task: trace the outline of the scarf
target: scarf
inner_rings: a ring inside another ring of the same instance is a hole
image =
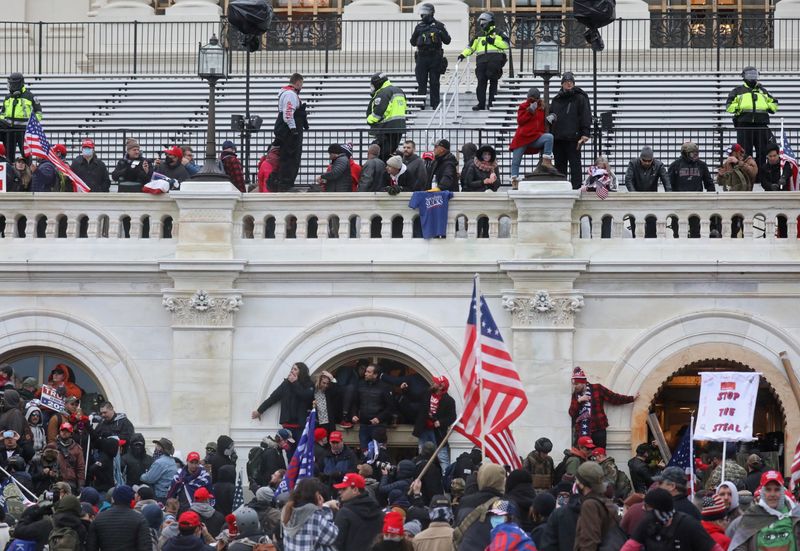
[[[591,436],[590,428],[591,414],[591,400],[592,396],[591,389],[591,385],[587,382],[584,390],[583,395],[589,398],[588,400],[580,404],[579,412],[577,417],[576,428],[578,432],[578,436]]]
[[[326,396],[324,391],[320,390],[315,390],[314,397],[315,402],[316,400],[316,407],[318,419],[318,425],[325,424],[329,423],[329,418],[328,413]]]
[[[768,506],[763,496],[759,498],[758,504],[763,510],[771,515],[777,517],[780,521],[791,516],[791,511],[790,509],[785,512],[781,512],[779,509],[785,506],[786,502],[784,495],[781,495],[781,499],[777,509],[774,509]]]
[[[34,443],[34,451],[37,452],[43,449],[47,443],[46,440],[46,432],[44,427],[41,423],[37,425],[29,425],[32,432]]]
[[[485,172],[490,173],[495,171],[497,167],[497,161],[486,162],[481,160],[476,157],[473,161],[474,165],[481,171]]]
[[[673,510],[669,512],[664,512],[654,509],[653,513],[655,517],[662,525],[666,526],[673,517],[676,512]]]
[[[441,506],[439,507],[434,507],[430,509],[429,516],[431,522],[444,522],[451,523],[454,517],[451,507]]]

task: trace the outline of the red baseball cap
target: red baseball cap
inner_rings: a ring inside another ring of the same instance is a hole
[[[180,527],[192,528],[201,527],[201,521],[199,516],[196,512],[192,511],[188,511],[181,514],[178,521]]]
[[[784,483],[784,480],[780,472],[772,470],[763,473],[761,477],[759,487],[763,487],[767,484],[771,482],[776,482],[783,487]]]
[[[339,431],[334,431],[332,432],[331,432],[328,438],[330,443],[331,442],[342,442],[343,440],[343,436],[341,432]]]
[[[183,157],[183,153],[182,149],[178,146],[176,145],[164,150],[163,152],[167,155],[173,156],[174,157],[178,159],[180,159]]]
[[[320,441],[328,436],[327,430],[324,428],[317,427],[319,428],[316,428],[314,434],[314,438],[315,442],[319,442]]]
[[[596,447],[591,437],[585,436],[581,436],[577,441],[577,446],[580,447],[585,447],[591,449],[595,448]]]
[[[93,140],[86,138],[88,139],[83,140],[81,147],[88,147],[94,149],[95,147]]]
[[[595,448],[594,448],[591,455],[595,457],[603,455],[603,456],[607,455],[605,449],[601,447],[597,447]]]
[[[196,490],[193,497],[195,501],[206,502],[210,500],[213,496],[205,487],[201,487]]]
[[[53,152],[66,156],[67,152],[67,148],[64,144],[58,143],[53,146],[52,149]]]
[[[66,430],[70,432],[73,432],[73,428],[72,424],[68,422],[65,422],[60,425],[59,430]]]
[[[384,517],[383,534],[390,536],[403,536],[404,532],[403,527],[403,515],[395,511],[390,511]]]
[[[366,484],[365,479],[361,475],[354,473],[347,473],[344,477],[341,483],[333,485],[333,488],[338,489],[342,489],[346,488],[351,487],[359,489],[364,489]]]
[[[201,459],[200,453],[196,452],[190,452],[187,456],[187,463],[190,462],[195,461],[199,462]]]

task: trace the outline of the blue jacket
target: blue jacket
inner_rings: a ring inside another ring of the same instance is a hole
[[[169,490],[167,494],[167,498],[175,497],[180,501],[182,505],[184,504],[188,507],[194,500],[194,494],[197,489],[204,487],[212,494],[212,484],[210,474],[200,465],[198,472],[194,476],[189,473],[186,467],[180,470],[173,478]]]
[[[341,453],[337,455],[330,450],[323,460],[323,467],[322,472],[329,475],[336,474],[344,474],[350,472],[355,472],[357,460],[353,451],[349,448],[345,446]]]
[[[37,169],[33,173],[30,186],[30,192],[45,192],[58,191],[59,183],[58,173],[52,162],[46,160],[39,165]]]
[[[156,498],[161,499],[165,499],[172,483],[173,479],[177,472],[177,467],[174,459],[171,456],[163,455],[154,461],[150,468],[141,477],[141,481],[149,485],[153,488]]]

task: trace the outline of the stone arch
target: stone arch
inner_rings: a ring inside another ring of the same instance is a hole
[[[45,347],[61,351],[75,358],[91,371],[107,394],[106,398],[115,405],[117,411],[124,412],[140,425],[151,425],[150,405],[144,382],[130,357],[119,342],[102,329],[89,322],[63,312],[37,309],[12,311],[0,315],[0,356],[20,349],[30,347]]]
[[[316,368],[351,350],[368,348],[393,350],[409,358],[426,369],[429,374],[437,376],[446,375],[451,383],[450,391],[460,411],[463,398],[463,390],[458,371],[461,353],[460,346],[441,330],[405,312],[389,310],[373,310],[369,309],[344,312],[328,317],[305,330],[286,345],[268,371],[268,376],[261,386],[261,396],[266,396],[278,385],[293,363],[299,361],[305,362],[314,373]]]
[[[625,352],[608,375],[606,383],[619,392],[640,395],[631,410],[627,408],[614,408],[609,410],[612,439],[616,450],[632,451],[646,436],[646,419],[649,406],[664,381],[688,364],[709,359],[732,360],[746,365],[763,375],[774,390],[785,412],[787,442],[795,441],[800,434],[800,408],[790,388],[786,374],[778,356],[781,351],[787,352],[796,371],[800,364],[800,347],[791,336],[774,325],[749,313],[734,311],[704,311],[672,318],[647,331]],[[791,455],[791,446],[787,446],[787,454]]]

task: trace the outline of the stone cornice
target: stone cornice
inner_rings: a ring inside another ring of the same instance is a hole
[[[241,294],[234,292],[218,292],[211,294],[203,290],[198,290],[191,295],[172,291],[165,292],[162,299],[162,304],[165,309],[172,314],[173,327],[230,328],[233,324],[233,316],[243,305]]]
[[[503,295],[503,307],[511,313],[514,328],[545,328],[550,329],[554,328],[569,329],[573,327],[575,315],[583,309],[584,300],[582,295],[575,293],[560,293],[552,296],[547,290],[539,290],[532,294],[522,294],[514,292]]]

